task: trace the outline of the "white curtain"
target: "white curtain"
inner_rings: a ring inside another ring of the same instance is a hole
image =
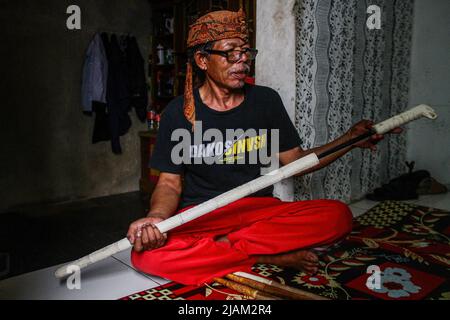
[[[344,134],[353,124],[362,119],[370,119],[377,122],[403,111],[408,106],[408,93],[409,71],[413,10],[413,0],[297,0],[294,9],[296,21],[296,125],[303,142],[302,148],[307,149],[322,145]],[[295,200],[325,198],[346,201],[361,198],[363,195],[391,179],[405,172],[406,143],[404,135],[391,136],[379,145],[379,152],[373,153],[368,150],[354,150],[327,167],[310,175],[295,180]],[[366,10],[371,4],[381,7],[381,29],[369,30],[366,24],[369,15]]]

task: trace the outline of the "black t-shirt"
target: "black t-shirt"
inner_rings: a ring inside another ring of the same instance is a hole
[[[192,132],[192,126],[183,115],[183,96],[178,97],[169,103],[162,115],[156,145],[149,166],[162,172],[178,174],[184,176],[183,192],[180,207],[201,203],[261,176],[261,168],[268,166],[268,158],[275,152],[283,152],[300,146],[301,142],[297,132],[290,119],[277,92],[267,87],[245,85],[245,99],[240,105],[228,111],[219,112],[208,107],[201,101],[198,89],[194,89],[194,94],[196,110],[196,121],[199,121]],[[251,196],[272,196],[273,187],[268,187]],[[278,129],[279,140],[273,137],[272,133],[278,131],[272,129]],[[271,144],[278,142],[278,150]],[[184,160],[179,159],[184,156]]]

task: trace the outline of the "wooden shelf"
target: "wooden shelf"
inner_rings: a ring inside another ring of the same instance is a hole
[[[175,34],[161,34],[157,35],[154,35],[155,39],[160,40],[169,40],[173,39],[174,35]]]
[[[156,130],[151,130],[147,131],[143,131],[139,132],[141,155],[141,176],[139,182],[140,190],[142,199],[148,203],[152,193],[157,183],[159,172],[149,168],[149,165],[155,144],[156,144],[157,132]]]
[[[157,96],[154,98],[158,99],[165,100],[171,100],[175,98],[175,96]]]
[[[157,130],[150,130],[146,131],[140,131],[139,134],[140,137],[148,138],[156,136],[158,132]]]
[[[153,64],[152,67],[157,68],[174,68],[175,66],[175,64]]]
[[[152,50],[148,70],[151,83],[151,100],[153,103],[152,107],[157,107],[159,112],[163,111],[167,104],[175,97],[183,93],[186,74],[187,51],[186,43],[189,25],[194,20],[208,12],[221,9],[237,11],[242,3],[247,14],[248,21],[251,29],[250,32],[251,46],[255,46],[255,36],[254,32],[256,25],[255,19],[256,11],[256,0],[224,0],[219,2],[225,7],[221,8],[217,7],[217,1],[207,0],[192,0],[188,1],[178,0],[149,0],[152,6],[153,18],[153,27],[154,33],[151,38],[151,43]],[[148,164],[156,141],[157,133],[156,129],[149,131],[143,131],[139,133],[141,144],[141,160],[142,172],[140,182],[141,191],[148,201],[148,199],[152,193],[157,180],[158,173],[148,168]],[[161,65],[155,64],[158,60],[157,49],[158,44],[173,50],[173,64],[165,64]],[[174,34],[166,33],[165,23],[165,19],[174,17]],[[163,82],[163,86],[167,85],[167,77],[172,77],[174,78],[172,91],[158,85],[158,72],[159,78]],[[158,89],[159,87],[161,93],[173,93],[173,95],[165,96],[158,96]],[[254,68],[252,67],[252,75]]]
[[[152,64],[149,69],[151,81],[151,100],[158,103],[160,110],[163,110],[172,97],[158,97],[158,88],[164,91],[160,93],[173,94],[175,96],[181,95],[184,90],[185,74],[186,70],[187,54],[186,42],[188,33],[189,25],[199,17],[209,12],[216,10],[228,10],[237,11],[242,4],[245,9],[250,27],[251,46],[255,46],[255,12],[256,0],[225,0],[221,1],[203,0],[193,0],[189,1],[175,0],[150,0],[153,12],[153,29],[155,33],[152,38]],[[157,45],[161,45],[166,49],[173,49],[173,64],[158,65]],[[173,34],[164,32],[168,32],[165,26],[166,19],[174,18]],[[167,90],[167,85],[173,83],[172,90]],[[157,82],[159,78],[162,82],[162,88]],[[156,74],[164,73],[163,79]],[[252,74],[254,74],[254,66],[252,66]]]

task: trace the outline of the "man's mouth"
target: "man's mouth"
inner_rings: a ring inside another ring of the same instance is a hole
[[[234,78],[239,80],[243,80],[247,77],[247,73],[246,71],[243,71],[239,72],[233,72],[230,74],[232,78]]]

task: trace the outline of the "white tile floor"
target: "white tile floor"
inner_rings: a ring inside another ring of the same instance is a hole
[[[4,280],[0,284],[0,299],[54,300],[72,300],[85,299],[90,300],[117,299],[132,293],[144,290],[159,285],[149,277],[141,274],[116,259],[110,257],[105,260],[88,267],[81,274],[80,289],[69,290],[66,281],[60,281],[55,278],[54,273],[58,266],[48,268]]]
[[[133,293],[155,287],[168,282],[167,280],[142,274],[136,271],[132,266],[130,260],[130,252],[128,250],[93,265],[89,267],[81,273],[81,288],[72,290],[68,289],[65,281],[60,281],[55,278],[53,274],[58,266],[48,268],[4,280],[0,282],[0,300],[9,299],[26,299],[39,300],[43,299],[56,300],[74,300],[78,299],[97,300],[117,299]],[[446,210],[450,210],[450,193],[440,195],[432,195],[422,196],[416,200],[408,201],[412,203]],[[360,215],[379,203],[367,200],[363,200],[352,204],[351,203],[350,207],[355,217]]]
[[[130,255],[131,257],[131,249],[130,249],[123,251],[113,256],[114,258],[122,263],[128,267],[136,271],[131,262]],[[163,285],[171,281],[169,281],[169,280],[153,276],[147,275],[145,276],[150,277],[152,281],[159,285]]]

